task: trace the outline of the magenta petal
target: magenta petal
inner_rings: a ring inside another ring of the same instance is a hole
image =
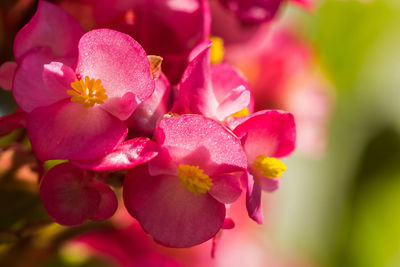
[[[51,218],[60,224],[70,226],[82,224],[90,216],[96,211],[100,202],[100,196],[98,192],[90,186],[91,177],[85,177],[84,172],[78,168],[68,163],[64,163],[56,166],[46,173],[41,182],[40,189],[40,194],[44,207]]]
[[[255,177],[254,177],[250,174],[248,174],[247,188],[246,201],[246,205],[249,217],[258,223],[261,224],[263,223],[263,218],[261,202],[261,185],[259,180]]]
[[[79,45],[79,57],[77,70],[78,76],[84,77],[86,76],[96,79],[101,79],[102,84],[106,91],[109,98],[118,97],[122,97],[129,92],[135,96],[136,103],[138,104],[150,97],[154,90],[155,86],[154,81],[150,76],[149,63],[147,56],[143,48],[133,39],[127,35],[113,30],[105,29],[93,30],[85,34],[81,39]],[[131,115],[136,105],[127,105],[123,100],[123,108],[129,108],[124,115],[126,118]],[[116,109],[113,106],[112,110]]]
[[[47,106],[67,97],[69,96],[66,93],[57,91],[50,90],[43,81],[43,73],[45,65],[55,60],[48,49],[36,49],[28,53],[24,56],[19,64],[15,74],[12,91],[15,99],[19,107],[25,111],[29,112],[38,107]]]
[[[127,132],[127,128],[120,120],[98,107],[85,108],[80,104],[69,100],[65,100],[52,105],[35,109],[29,115],[27,127],[29,137],[34,151],[40,160],[59,159],[69,159],[74,160],[96,158],[106,154],[117,146],[125,139]]]
[[[134,94],[130,92],[129,92],[120,97],[112,97],[108,99],[105,103],[100,106],[103,109],[107,111],[113,115],[117,117],[122,121],[127,120],[132,113],[132,110],[135,110],[138,105],[140,101],[136,98]]]
[[[0,136],[4,136],[10,133],[17,128],[25,125],[26,123],[27,114],[21,110],[19,110],[14,113],[0,117]]]
[[[0,87],[4,89],[5,90],[11,90],[13,82],[15,72],[17,67],[17,63],[15,62],[10,61],[3,63],[0,67]]]
[[[215,114],[218,104],[216,99],[212,90],[210,60],[210,49],[211,43],[209,42],[206,47],[204,44],[198,45],[205,48],[189,63],[178,86],[179,92],[179,96],[172,111],[179,113],[190,113],[201,114],[205,116],[215,118]]]
[[[71,162],[75,165],[80,167],[84,169],[88,169],[98,171],[113,171],[131,168],[137,165],[145,163],[149,161],[155,157],[158,153],[158,145],[149,139],[142,137],[129,140],[121,144],[112,151],[106,155],[100,158],[87,160],[75,161]]]
[[[52,62],[43,66],[43,71],[42,76],[44,82],[50,90],[56,94],[64,95],[66,99],[68,97],[67,90],[72,90],[71,84],[76,78],[74,70],[68,66],[60,62]]]
[[[186,164],[199,166],[210,176],[231,172],[245,170],[247,167],[247,160],[239,140],[227,129],[217,122],[203,116],[197,115],[181,115],[181,116],[165,118],[160,121],[155,131],[154,138],[161,148],[160,152],[161,156],[154,158],[149,164],[152,175],[174,173],[177,169],[167,169],[177,164]],[[171,159],[167,164],[165,161],[169,156]]]
[[[260,180],[262,188],[263,191],[268,192],[272,192],[278,189],[280,183],[281,177],[277,178],[271,178],[261,177]]]
[[[91,183],[91,187],[93,188],[99,193],[100,199],[96,212],[92,214],[89,218],[90,219],[96,221],[100,221],[105,220],[111,217],[116,211],[118,207],[118,201],[114,192],[109,186],[97,180],[93,179]]]
[[[73,57],[77,55],[77,45],[81,36],[83,35],[84,31],[78,21],[61,8],[55,5],[45,1],[39,1],[38,10],[28,24],[18,32],[14,42],[14,55],[18,63],[25,53],[34,48],[39,47],[49,47],[54,55],[58,57]]]
[[[141,166],[130,170],[125,178],[124,189],[124,202],[129,213],[133,216],[138,219],[143,228],[155,241],[166,246],[173,247],[190,247],[205,242],[214,236],[221,228],[223,224],[225,216],[225,206],[211,197],[207,194],[195,195],[179,184],[179,178],[175,176],[149,176],[146,166]]]
[[[295,149],[296,133],[296,129],[294,119],[292,114],[274,110],[268,111],[261,111],[248,116],[247,119],[236,127],[233,132],[239,137],[243,137],[242,142],[250,163],[254,161],[257,156],[264,155],[271,157],[283,157],[288,155]]]
[[[208,193],[220,202],[228,204],[235,202],[239,197],[242,192],[240,182],[240,177],[241,173],[231,173],[227,174],[223,174],[216,176],[212,176],[213,185]]]

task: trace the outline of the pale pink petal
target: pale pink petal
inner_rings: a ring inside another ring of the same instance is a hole
[[[77,20],[60,7],[45,1],[39,1],[38,9],[31,21],[20,30],[17,35],[14,42],[14,55],[17,61],[20,62],[22,56],[33,48],[40,47],[49,47],[53,55],[57,57],[73,57],[78,54],[77,45],[80,38],[84,33],[83,29]]]
[[[79,57],[77,71],[77,75],[81,77],[89,76],[88,77],[101,80],[102,84],[106,91],[109,98],[122,97],[130,91],[135,97],[129,96],[128,105],[123,99],[122,104],[126,110],[123,114],[119,116],[128,118],[132,113],[137,104],[139,104],[151,96],[155,87],[154,81],[151,77],[149,67],[149,63],[145,50],[133,39],[127,35],[113,30],[105,29],[93,30],[85,34],[81,39],[79,43]],[[116,107],[111,104],[110,112],[115,113]],[[107,104],[103,107],[108,109]]]
[[[158,125],[155,131],[154,138],[161,148],[160,152],[161,156],[157,157],[149,163],[150,168],[152,175],[166,173],[174,173],[177,169],[167,169],[177,163],[200,166],[207,175],[211,176],[219,174],[243,170],[247,168],[247,160],[243,151],[239,140],[227,129],[217,122],[203,116],[197,115],[182,115],[180,116],[172,116],[161,120]],[[169,156],[173,161],[170,163],[166,167],[165,158]]]
[[[81,104],[69,100],[65,100],[46,107],[37,108],[29,114],[27,128],[29,137],[34,151],[40,160],[59,159],[69,159],[74,160],[96,158],[106,154],[111,151],[125,139],[127,132],[127,128],[120,120],[106,112],[96,106],[90,108],[86,108]]]
[[[293,116],[292,114],[274,110],[268,111],[261,111],[248,116],[246,120],[237,126],[233,131],[241,139],[249,161],[251,164],[257,156],[264,155],[271,157],[283,157],[288,155],[295,149],[296,132],[296,128]]]
[[[248,174],[247,188],[246,199],[246,206],[248,213],[249,217],[258,223],[261,224],[263,223],[263,218],[261,202],[261,184],[258,178],[254,177],[250,174]]]
[[[156,242],[169,247],[190,247],[204,242],[212,238],[221,228],[223,224],[225,216],[225,206],[211,197],[207,194],[195,195],[179,184],[179,178],[175,176],[156,176],[152,177],[148,173],[146,166],[139,166],[129,171],[125,179],[123,192],[125,205],[130,214],[138,220],[143,228]]]
[[[50,63],[55,60],[51,53],[48,49],[34,49],[25,55],[21,60],[15,73],[12,92],[19,107],[26,112],[30,112],[35,108],[49,105],[58,102],[58,101],[68,97],[68,93],[55,90],[50,90],[43,81],[43,73],[45,65]]]
[[[241,188],[240,179],[241,173],[226,173],[218,175],[212,177],[213,186],[211,188],[208,193],[220,202],[228,204],[235,202],[239,197],[242,191]]]
[[[11,114],[0,117],[0,136],[4,136],[7,135],[19,127],[24,126],[25,126],[27,117],[27,114],[21,110],[17,110],[16,112]]]
[[[50,91],[60,95],[64,95],[66,99],[68,97],[67,90],[72,90],[71,84],[76,78],[74,70],[68,66],[60,62],[52,62],[43,66],[43,71],[42,76],[44,82]]]
[[[111,217],[116,211],[118,207],[118,201],[114,192],[109,186],[95,179],[93,179],[91,183],[91,187],[95,189],[98,193],[100,197],[100,199],[96,212],[94,213],[90,216],[88,218],[95,221],[100,221],[105,220]]]
[[[261,177],[260,180],[262,188],[263,191],[268,192],[272,192],[278,189],[279,187],[281,177],[277,178],[273,178]]]
[[[94,159],[75,161],[71,162],[75,165],[80,167],[80,168],[93,170],[98,171],[113,171],[131,168],[137,165],[145,163],[149,161],[155,157],[158,153],[158,145],[149,139],[142,137],[129,140],[121,144],[112,151],[106,155],[100,158]]]
[[[211,76],[214,95],[219,103],[218,112],[218,116],[223,119],[228,116],[245,108],[247,108],[250,114],[254,109],[254,100],[252,95],[250,86],[242,74],[237,71],[234,67],[230,65],[225,63],[220,64],[214,65],[211,66]]]
[[[133,109],[134,111],[139,104],[140,104],[140,102],[132,92],[127,92],[121,97],[112,97],[107,99],[104,104],[103,103],[100,107],[118,118],[123,121],[127,119],[131,116],[132,112]]]
[[[94,215],[100,203],[100,195],[95,189],[90,186],[91,177],[86,177],[83,171],[76,167],[68,163],[64,163],[56,166],[49,170],[41,181],[40,190],[40,194],[44,207],[51,218],[60,224],[70,226],[79,225],[85,222],[88,217]]]
[[[17,67],[17,63],[15,62],[10,61],[3,63],[0,67],[0,87],[4,89],[5,90],[11,90],[13,82],[15,72]]]

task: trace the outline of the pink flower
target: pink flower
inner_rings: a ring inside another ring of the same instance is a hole
[[[13,91],[16,102],[28,115],[27,131],[34,151],[40,160],[55,159],[86,159],[99,157],[110,151],[118,145],[126,138],[127,128],[122,121],[128,118],[139,104],[148,98],[154,92],[154,81],[150,75],[148,59],[142,47],[129,36],[112,30],[101,29],[89,32],[81,37],[78,47],[78,59],[75,68],[71,68],[67,61],[56,57],[50,62],[51,54],[48,49],[36,49],[25,54],[19,65],[15,75]]]
[[[246,114],[253,111],[253,100],[249,85],[241,75],[231,66],[223,63],[214,65],[210,65],[210,47],[211,43],[207,42],[197,47],[192,53],[191,57],[193,58],[184,73],[182,79],[178,85],[178,96],[172,111],[180,114],[185,113],[189,113],[200,114],[216,120],[222,121],[238,112],[245,110]]]
[[[90,174],[68,163],[64,163],[54,167],[47,172],[41,181],[40,190],[40,194],[44,207],[51,218],[60,224],[70,226],[83,224],[88,219],[99,221],[104,220],[112,216],[116,211],[118,204],[117,198],[112,190],[105,184],[97,180]]]
[[[219,0],[227,9],[235,14],[240,21],[244,24],[256,24],[266,22],[272,20],[277,12],[283,0]]]
[[[190,247],[206,241],[214,236],[222,228],[225,217],[225,204],[234,202],[241,194],[240,179],[244,174],[247,166],[247,161],[239,140],[228,130],[215,121],[199,115],[182,115],[168,117],[161,120],[156,128],[154,138],[160,146],[160,151],[158,156],[149,162],[149,166],[142,165],[128,171],[124,184],[124,202],[129,213],[139,221],[145,231],[158,243],[171,247]]]
[[[210,31],[210,26],[211,22],[208,4],[206,0],[172,0],[166,1],[162,0],[150,1],[118,0],[120,1],[100,0],[96,2],[94,9],[94,16],[98,26],[102,27],[106,26],[131,35],[144,47],[147,53],[160,56],[164,58],[163,68],[164,72],[173,84],[178,82],[184,69],[188,62],[188,56],[191,50],[198,44],[208,38]]]
[[[268,111],[261,111],[245,117],[238,118],[236,126],[233,126],[233,132],[241,139],[245,153],[246,153],[248,162],[248,176],[247,187],[246,204],[248,211],[250,217],[259,223],[262,223],[261,196],[261,190],[272,192],[278,188],[281,175],[286,169],[285,165],[277,158],[288,156],[295,149],[296,133],[296,129],[293,116],[292,114],[274,110]]]

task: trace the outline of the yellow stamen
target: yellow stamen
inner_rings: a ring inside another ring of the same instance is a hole
[[[248,108],[244,108],[230,115],[230,117],[236,117],[236,118],[245,116],[249,115],[249,111]]]
[[[196,195],[203,193],[207,193],[213,185],[212,179],[204,173],[204,170],[200,169],[199,166],[188,165],[184,165],[180,164],[177,170],[178,176],[181,180],[181,185],[185,187],[188,191],[192,192]]]
[[[224,43],[222,38],[212,36],[210,38],[212,42],[211,49],[211,57],[210,55],[211,60],[211,64],[216,64],[222,62],[224,55]]]
[[[273,157],[266,157],[266,155],[261,155],[259,156],[258,156],[253,164],[255,167],[261,171],[262,175],[268,178],[278,178],[282,176],[282,173],[286,171],[286,167],[284,163],[281,161]]]
[[[72,90],[67,90],[67,93],[72,96],[71,101],[80,103],[84,105],[84,107],[92,107],[96,104],[104,104],[104,101],[108,99],[108,94],[107,96],[106,91],[101,84],[101,79],[94,80],[96,79],[91,79],[87,76],[85,76],[85,81],[81,80],[75,79],[75,81],[71,83]]]

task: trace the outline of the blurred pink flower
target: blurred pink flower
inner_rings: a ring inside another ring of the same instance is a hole
[[[83,223],[88,219],[99,221],[104,220],[112,216],[117,209],[118,203],[116,196],[110,187],[94,178],[91,174],[84,171],[68,163],[64,163],[54,167],[47,172],[43,178],[40,185],[40,194],[44,207],[51,218],[60,224],[68,226],[79,225]]]
[[[144,48],[148,54],[164,57],[163,70],[166,75],[173,84],[178,82],[188,61],[188,57],[191,50],[198,44],[205,40],[209,36],[211,19],[208,4],[206,0],[158,0],[146,1],[124,0],[113,1],[103,0],[99,0],[95,2],[94,11],[94,17],[98,27],[109,27],[128,34],[135,38]]]

